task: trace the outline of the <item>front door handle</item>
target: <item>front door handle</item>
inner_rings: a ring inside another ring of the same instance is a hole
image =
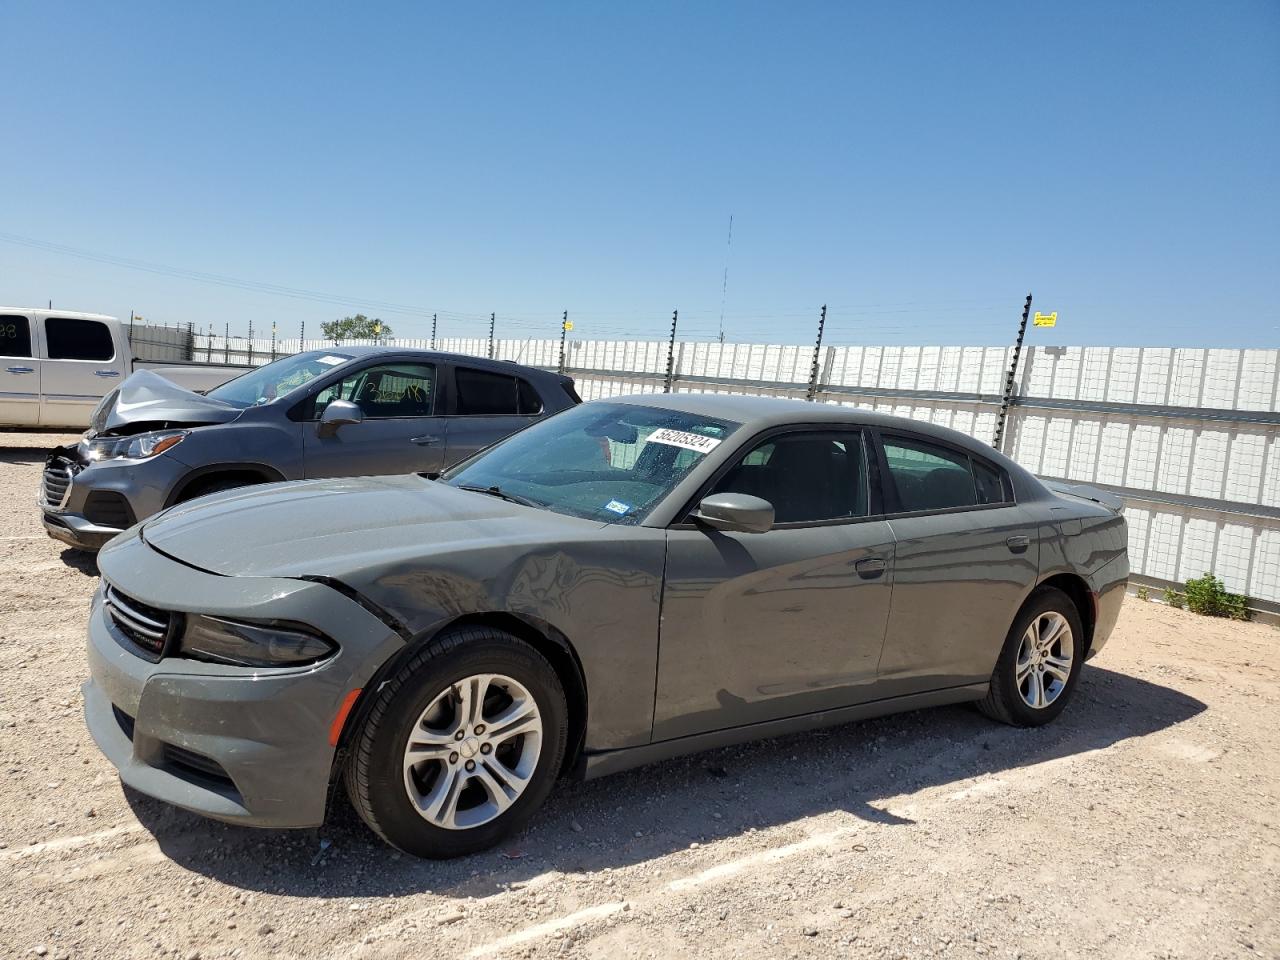
[[[1028,536],[1018,535],[1008,537],[1006,543],[1011,552],[1020,553],[1024,552],[1028,549],[1030,541]]]
[[[34,367],[18,366],[11,366],[6,368],[7,372],[14,374],[29,374],[34,372]]]
[[[411,442],[420,446],[427,446],[434,445],[440,442],[440,438],[436,436],[420,436],[422,437],[411,438]]]
[[[855,568],[859,576],[864,579],[873,579],[883,574],[886,569],[887,565],[886,561],[882,558],[876,557],[870,557],[856,561]]]
[[[99,370],[94,372],[97,377],[112,378],[120,376],[120,372],[113,370]]]

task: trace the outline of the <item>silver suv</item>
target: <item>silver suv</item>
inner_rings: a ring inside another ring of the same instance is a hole
[[[102,400],[79,444],[53,449],[45,466],[39,501],[48,535],[77,548],[94,550],[128,527],[176,503],[228,488],[275,481],[382,474],[434,473],[543,418],[580,402],[570,377],[507,362],[393,347],[338,347],[294,355],[253,370],[202,395],[184,389],[149,371],[137,372]]]

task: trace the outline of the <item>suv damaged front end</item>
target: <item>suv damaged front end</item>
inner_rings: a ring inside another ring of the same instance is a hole
[[[48,454],[37,499],[46,533],[76,549],[96,550],[137,521],[164,509],[175,486],[192,468],[177,455],[176,449],[197,427],[228,422],[241,414],[239,408],[190,392],[149,371],[139,371],[106,396],[92,414],[90,426],[77,444],[57,447]]]
[[[86,722],[95,742],[120,773],[122,781],[141,792],[189,810],[229,822],[272,827],[309,827],[323,822],[326,799],[341,718],[374,669],[404,645],[400,635],[358,603],[326,585],[291,578],[219,576],[173,560],[147,544],[141,528],[116,539],[99,554],[102,584],[92,599],[88,635],[89,679],[83,687]]]

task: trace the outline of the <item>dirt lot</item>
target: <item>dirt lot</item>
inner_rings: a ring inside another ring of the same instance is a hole
[[[379,845],[342,803],[320,831],[262,832],[222,826],[125,792],[81,724],[82,620],[97,577],[93,561],[44,537],[32,501],[48,437],[0,434],[0,478],[11,506],[0,520],[4,573],[0,594],[0,956],[381,958],[464,957],[930,957],[1280,957],[1280,677],[1274,661],[1280,630],[1214,621],[1130,599],[1108,649],[1089,667],[1071,709],[1051,728],[1026,732],[993,725],[967,708],[938,709],[708,754],[590,783],[561,785],[531,831],[504,849],[447,864],[416,862]]]

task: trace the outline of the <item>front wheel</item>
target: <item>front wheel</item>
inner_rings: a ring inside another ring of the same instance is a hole
[[[385,840],[408,853],[428,858],[447,858],[484,850],[521,829],[546,799],[558,775],[567,744],[567,705],[561,684],[551,665],[530,645],[503,631],[485,627],[469,627],[443,633],[410,657],[377,692],[363,724],[353,740],[346,775],[347,792],[364,821]]]
[[[1033,594],[1014,621],[994,670],[987,696],[977,704],[979,709],[991,718],[1016,726],[1038,726],[1050,722],[1062,712],[1077,684],[1085,653],[1085,637],[1078,610],[1069,596],[1056,588],[1042,587]]]

